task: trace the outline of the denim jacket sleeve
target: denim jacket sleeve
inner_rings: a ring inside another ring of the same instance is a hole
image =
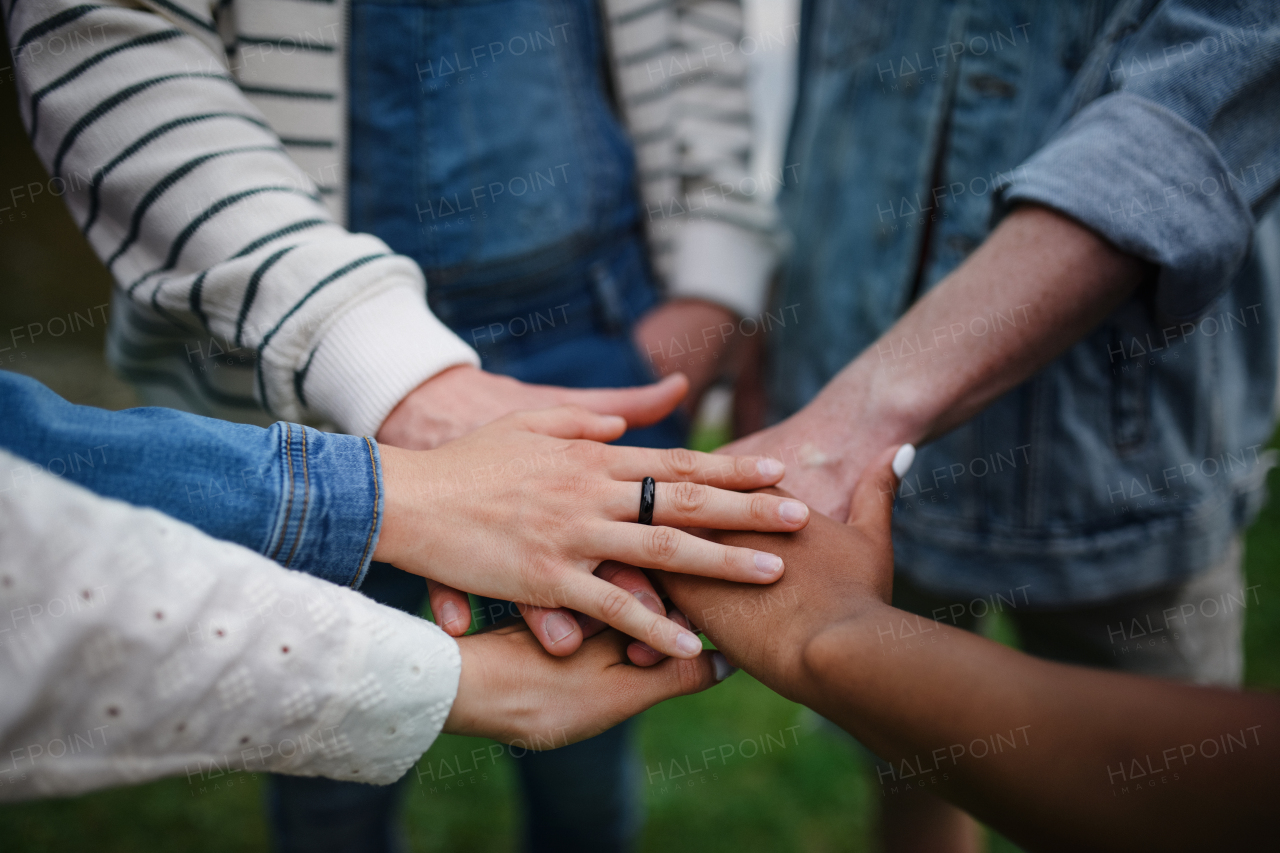
[[[1060,113],[1069,118],[1002,190],[1002,202],[1036,202],[1061,211],[1107,237],[1114,245],[1159,267],[1155,308],[1169,318],[1188,318],[1200,313],[1230,282],[1247,254],[1255,221],[1276,194],[1280,176],[1280,4],[1267,0],[1226,4],[1207,0],[1138,0],[1120,5],[1074,82]]]
[[[216,538],[240,544],[280,564],[346,587],[360,587],[379,534],[383,505],[380,459],[376,442],[367,438],[325,433],[285,421],[266,429],[160,408],[139,408],[116,412],[71,404],[34,379],[0,370],[0,446],[32,464],[0,472],[0,492],[17,487],[38,468],[81,485],[98,494],[161,511]]]

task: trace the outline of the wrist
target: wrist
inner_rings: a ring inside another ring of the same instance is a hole
[[[861,683],[861,674],[857,668],[860,661],[879,654],[874,647],[882,633],[877,631],[876,626],[892,626],[893,614],[901,612],[873,596],[869,596],[838,620],[822,625],[808,633],[800,646],[796,697],[790,697],[822,713],[822,707],[832,695],[832,685],[838,685],[843,691],[856,690]]]
[[[489,695],[486,683],[487,673],[484,635],[459,638],[457,642],[461,662],[460,673],[456,695],[442,729],[444,733],[468,736],[487,736],[488,733],[476,706],[476,697],[485,697],[495,705],[501,697]]]
[[[304,386],[309,407],[352,435],[375,435],[398,402],[426,379],[459,364],[479,364],[478,356],[428,310],[419,282],[398,279],[386,285],[383,291],[342,312],[326,329],[305,372]]]
[[[386,444],[379,444],[379,455],[382,463],[383,499],[383,516],[372,559],[408,570],[414,542],[431,541],[423,535],[423,527],[430,522],[433,516],[430,508],[423,505],[426,498],[421,487],[428,476],[423,469],[425,452],[406,450]]]
[[[833,466],[847,469],[850,489],[869,460],[866,455],[879,453],[886,447],[922,443],[930,431],[928,409],[909,384],[897,382],[864,354],[853,362],[824,388],[807,406],[794,416],[793,445],[785,449],[786,460],[804,467]]]
[[[460,436],[476,426],[467,403],[466,388],[472,388],[481,370],[473,365],[454,365],[432,376],[415,387],[399,401],[385,419],[377,433],[378,442],[416,450],[431,449]]]

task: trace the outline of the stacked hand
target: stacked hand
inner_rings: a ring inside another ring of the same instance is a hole
[[[783,562],[770,551],[721,545],[685,533],[680,527],[789,532],[804,528],[810,514],[803,503],[771,495],[740,493],[778,483],[786,470],[777,460],[610,446],[628,427],[653,423],[666,416],[685,394],[689,383],[679,374],[647,388],[581,391],[529,385],[469,368],[455,368],[424,384],[400,405],[379,431],[386,511],[374,558],[426,577],[436,620],[454,637],[470,627],[469,593],[517,601],[526,623],[459,639],[463,675],[445,728],[452,733],[482,735],[535,748],[561,745],[591,736],[664,699],[704,689],[731,671],[720,653],[706,652],[681,613],[669,612],[639,566],[758,584],[770,584],[783,574]],[[657,481],[652,527],[637,524],[643,478]],[[426,453],[400,448],[435,448]]]
[[[758,584],[774,582],[783,572],[782,560],[767,551],[717,544],[683,532],[680,527],[789,532],[804,528],[809,512],[801,502],[771,495],[738,493],[775,484],[785,471],[777,460],[706,455],[681,449],[657,450],[604,445],[626,431],[626,420],[568,407],[512,414],[426,454],[382,446],[387,512],[374,558],[434,580],[432,603],[443,628],[457,636],[469,626],[469,610],[458,590],[519,602],[535,636],[555,655],[571,654],[585,638],[582,626],[564,609],[568,608],[622,631],[660,654],[692,659],[702,651],[698,637],[665,616],[657,596],[640,573],[614,576],[614,584],[592,573],[603,561],[613,559],[639,566]],[[653,526],[637,525],[641,480],[648,475],[658,481]]]

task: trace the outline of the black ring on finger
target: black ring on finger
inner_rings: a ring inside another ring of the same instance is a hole
[[[656,496],[656,483],[652,477],[644,477],[641,486],[641,496],[638,523],[644,525],[652,525]]]

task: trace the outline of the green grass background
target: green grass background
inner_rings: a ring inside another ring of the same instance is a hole
[[[711,772],[684,778],[682,785],[644,784],[648,817],[641,847],[646,851],[714,853],[867,850],[876,812],[877,788],[864,758],[844,736],[816,725],[808,713],[740,673],[714,689],[660,705],[642,716],[638,736],[644,764],[651,770],[689,757],[695,766],[702,751],[726,745],[783,734],[788,747],[747,758],[737,754]],[[8,853],[166,851],[257,851],[268,849],[260,777],[243,774],[194,786],[179,778],[73,798],[0,806],[0,850]],[[77,311],[84,313],[106,301],[110,283],[57,198],[47,194],[12,204],[10,189],[46,179],[18,121],[11,63],[0,49],[0,205],[12,207],[0,217],[0,329]],[[403,812],[413,851],[514,851],[520,809],[511,765],[501,762],[475,783],[433,790],[410,771]],[[1249,604],[1246,625],[1247,682],[1253,687],[1280,687],[1280,507],[1269,505],[1247,535],[1247,583],[1258,584],[1258,604]],[[134,404],[131,392],[103,369],[100,328],[61,340],[56,348],[43,343],[0,355],[0,367],[34,374],[73,401],[117,408]],[[465,763],[471,750],[489,743],[442,735],[418,767],[457,757]],[[716,447],[724,437],[704,433],[697,443]],[[997,639],[1011,637],[1006,625],[991,626]],[[1013,849],[995,838],[993,850]]]

